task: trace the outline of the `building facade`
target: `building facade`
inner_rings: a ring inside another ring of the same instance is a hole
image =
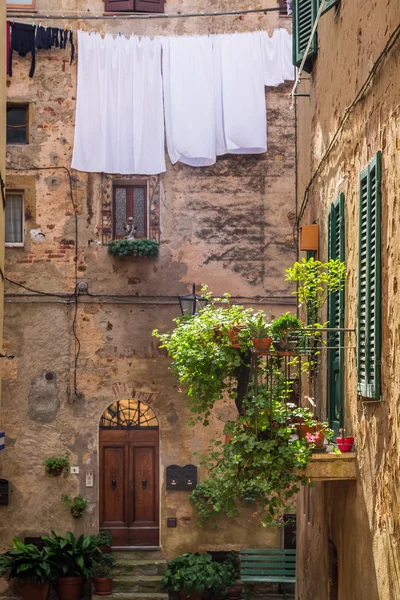
[[[2,475],[10,482],[9,506],[0,506],[0,547],[8,547],[14,535],[33,538],[50,530],[95,533],[100,526],[120,529],[114,543],[120,546],[161,546],[167,559],[185,551],[237,549],[244,545],[277,546],[278,531],[263,529],[246,508],[240,518],[220,522],[217,529],[199,529],[187,492],[166,490],[166,467],[196,465],[196,453],[205,449],[210,439],[220,434],[229,415],[225,405],[214,411],[210,427],[189,428],[185,397],[169,371],[169,362],[152,336],[152,330],[168,331],[180,313],[177,295],[191,292],[193,282],[206,284],[216,296],[228,291],[236,300],[277,315],[294,308],[291,290],[284,281],[284,271],[294,260],[295,187],[294,118],[287,99],[290,83],[267,90],[269,148],[265,155],[224,156],[213,166],[201,169],[168,162],[167,173],[144,178],[140,173],[117,177],[106,173],[84,173],[71,170],[79,48],[71,65],[71,46],[65,49],[37,50],[35,76],[28,78],[30,57],[13,56],[13,75],[8,80],[8,105],[18,122],[20,139],[7,145],[7,206],[21,215],[19,232],[10,231],[6,251],[7,286],[5,343],[16,358],[7,363],[4,375],[2,421],[7,433],[7,450],[0,459]],[[117,34],[176,35],[205,34],[264,29],[272,33],[279,25],[291,30],[291,20],[280,16],[276,0],[266,2],[271,12],[232,16],[130,21],[127,15],[110,20],[50,20],[52,26]],[[124,194],[145,206],[143,226],[161,241],[159,258],[113,258],[107,251],[107,243],[115,236],[117,194]],[[46,13],[104,15],[104,0],[79,0],[72,10],[69,0],[62,0],[56,8],[45,0],[36,0],[36,22]],[[43,462],[47,457],[67,454],[77,471],[66,478],[46,478]],[[62,493],[87,497],[90,506],[82,519],[74,521],[60,498]],[[134,504],[141,520],[148,522],[147,531],[126,532],[123,499]],[[171,14],[193,12],[193,3],[185,0],[168,0],[164,9]],[[226,2],[202,2],[202,10],[226,10]],[[31,24],[28,12],[19,9],[14,18]],[[240,2],[232,2],[228,9],[241,9]],[[249,2],[249,8],[258,8],[257,2]],[[124,423],[134,425],[136,429],[123,428]]]
[[[399,148],[399,104],[400,88],[397,70],[400,53],[398,2],[328,1],[318,24],[317,38],[312,45],[297,93],[307,95],[297,97],[298,165],[298,200],[300,225],[319,224],[319,257],[322,262],[334,257],[345,261],[347,268],[346,289],[335,305],[329,304],[327,319],[331,327],[346,329],[330,340],[335,348],[322,353],[322,367],[313,392],[320,417],[329,417],[333,428],[345,428],[345,436],[355,436],[357,480],[348,482],[323,482],[301,492],[298,504],[298,565],[297,596],[299,600],[352,600],[363,598],[370,600],[393,600],[400,596],[399,561],[399,515],[397,466],[399,453],[399,418],[397,345],[400,319],[397,289],[399,270],[397,231],[400,157]],[[294,8],[303,11],[307,2],[296,2]],[[309,32],[303,40],[305,49],[313,25],[309,22]],[[315,16],[318,3],[309,2]],[[296,58],[301,61],[301,51]]]

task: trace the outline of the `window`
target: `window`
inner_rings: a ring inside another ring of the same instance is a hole
[[[9,9],[30,10],[34,10],[35,8],[35,0],[6,0],[6,8]]]
[[[23,193],[15,191],[11,193],[6,194],[5,228],[5,242],[6,246],[24,246],[24,224],[23,201]]]
[[[6,140],[7,144],[28,144],[28,105],[22,104],[7,104],[7,131]]]
[[[293,0],[293,64],[298,67],[303,59],[318,12],[319,0]],[[317,52],[317,33],[315,33],[307,55],[307,59],[304,67],[305,71],[310,72],[312,68],[313,58]]]
[[[359,241],[358,322],[358,392],[360,396],[374,400],[379,400],[381,395],[381,253],[381,152],[378,152],[372,161],[362,172],[360,176]]]
[[[292,0],[279,0],[279,15],[282,16],[287,16],[291,14],[292,10]]]
[[[110,12],[135,12],[158,13],[164,13],[164,8],[165,0],[105,0],[105,11]]]
[[[125,237],[127,233],[125,226],[129,218],[133,218],[135,227],[135,238],[148,238],[148,232],[147,189],[147,184],[134,185],[114,183],[113,188],[113,239],[119,239]]]
[[[338,434],[340,429],[343,425],[344,368],[344,331],[339,332],[333,332],[329,334],[328,367],[328,416],[331,428]],[[345,260],[344,198],[342,193],[330,208],[328,224],[329,240],[328,259],[334,259]],[[344,328],[345,304],[345,291],[331,293],[328,299],[328,316],[329,328]]]

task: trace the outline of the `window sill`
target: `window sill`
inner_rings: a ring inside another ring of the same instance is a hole
[[[24,248],[24,243],[5,243],[5,248]]]

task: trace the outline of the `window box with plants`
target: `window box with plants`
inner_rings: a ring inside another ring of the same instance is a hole
[[[134,257],[141,257],[154,258],[159,255],[159,244],[152,239],[138,238],[136,239],[120,239],[109,242],[108,247],[108,253],[117,258]]]
[[[57,583],[57,592],[59,600],[81,600],[84,582],[90,575],[91,570],[96,563],[101,559],[102,554],[97,545],[94,537],[81,535],[78,539],[71,532],[67,532],[66,537],[57,536],[53,531],[51,536],[44,536],[45,547],[44,548],[51,566],[51,570]]]
[[[18,537],[13,540],[13,549],[0,555],[0,576],[7,575],[10,580],[15,579],[19,581],[21,596],[22,600],[46,600],[49,590],[50,584],[54,578],[54,572],[48,557],[47,552],[44,548],[40,549],[34,545],[30,544],[25,544]]]

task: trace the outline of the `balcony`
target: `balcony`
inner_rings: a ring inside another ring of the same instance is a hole
[[[356,468],[356,453],[352,452],[350,453],[337,454],[333,453],[319,454],[314,454],[312,460],[308,465],[305,472],[306,476],[315,482],[334,481],[348,481],[357,479]]]

